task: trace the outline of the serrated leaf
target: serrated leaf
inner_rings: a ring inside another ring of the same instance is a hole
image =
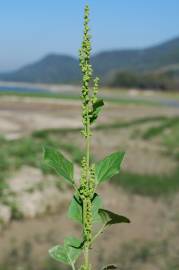
[[[90,117],[90,122],[91,124],[97,119],[102,107],[104,106],[104,101],[102,99],[98,99],[93,105],[93,109],[91,114]]]
[[[68,211],[68,217],[80,224],[83,224],[83,206],[81,201],[78,195],[74,195],[70,204]],[[93,198],[92,201],[92,213],[93,223],[99,222],[100,218],[98,211],[101,206],[102,206],[102,202],[100,197],[99,195],[95,193]]]
[[[123,152],[116,152],[108,156],[107,157],[96,164],[96,181],[98,185],[99,183],[109,179],[113,176],[119,173],[121,164],[125,153]]]
[[[105,226],[109,226],[114,224],[123,223],[130,223],[130,221],[127,217],[120,215],[117,214],[105,209],[99,209],[98,212],[100,216],[102,221],[105,225]]]
[[[110,264],[112,265],[108,265],[101,269],[104,270],[113,270],[119,268],[114,264]]]
[[[50,256],[54,259],[58,261],[62,262],[66,264],[70,264],[70,265],[74,264],[77,259],[81,253],[82,250],[79,248],[77,248],[81,245],[81,241],[78,239],[74,237],[67,237],[64,241],[64,245],[58,245],[50,249],[49,252]]]
[[[48,165],[55,170],[58,175],[63,176],[66,180],[72,184],[74,183],[73,177],[73,173],[74,169],[73,168],[73,164],[62,155],[61,153],[54,149],[50,147],[45,147],[44,150],[44,158]]]

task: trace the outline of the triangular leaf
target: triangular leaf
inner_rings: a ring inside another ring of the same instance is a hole
[[[123,152],[116,152],[108,156],[107,157],[96,164],[96,182],[99,183],[111,178],[114,175],[120,172],[120,166],[123,159],[125,153]]]
[[[100,196],[96,193],[95,192],[92,202],[92,211],[93,223],[97,223],[100,222],[100,217],[98,212],[99,210],[102,206],[102,201]]]
[[[63,176],[66,180],[72,184],[74,183],[73,176],[73,164],[62,155],[61,153],[54,149],[50,147],[45,147],[44,152],[44,158],[48,165],[54,169],[58,175]]]
[[[82,202],[78,195],[74,195],[69,207],[68,212],[68,217],[80,224],[83,224],[83,207]],[[93,198],[92,201],[92,213],[93,223],[95,223],[100,221],[100,217],[98,211],[101,206],[102,206],[102,202],[100,197],[99,195],[95,193]]]
[[[102,106],[104,106],[104,101],[102,99],[98,99],[93,105],[93,109],[91,114],[90,117],[90,123],[92,124],[97,118],[101,110]]]
[[[82,224],[82,202],[78,195],[76,195],[78,194],[74,195],[70,204],[68,211],[68,217],[80,224]]]
[[[81,240],[78,239],[74,237],[67,237],[64,242],[64,246],[67,253],[68,259],[69,259],[69,263],[75,263],[75,262],[81,253],[81,249],[78,247],[80,247],[82,243]]]
[[[66,264],[74,264],[77,259],[79,256],[82,250],[79,248],[77,248],[81,245],[81,241],[78,239],[74,237],[67,237],[64,242],[64,245],[58,245],[49,250],[49,253],[52,258],[58,261],[62,262]]]
[[[58,245],[56,246],[55,246],[49,250],[49,254],[54,260],[62,262],[66,264],[70,264],[69,263],[68,257],[65,250],[63,246],[59,245]]]
[[[105,225],[105,226],[109,226],[114,224],[123,223],[130,223],[130,221],[127,217],[120,215],[117,214],[105,209],[99,209],[98,212],[100,216],[102,221]]]
[[[81,245],[81,240],[77,239],[76,237],[70,236],[71,237],[66,237],[64,241],[64,246],[69,247],[67,246],[77,248]]]
[[[114,264],[110,264],[112,265],[108,265],[101,269],[104,270],[113,270],[119,268]]]

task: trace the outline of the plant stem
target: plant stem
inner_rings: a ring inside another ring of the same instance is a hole
[[[88,270],[89,268],[89,249],[87,245],[85,248],[85,270]]]
[[[90,178],[89,180],[90,174],[89,176],[90,164],[90,125],[89,116],[88,111],[89,113],[89,107],[87,107],[87,129],[86,146],[86,154],[87,168],[87,172],[86,177],[88,186],[89,188],[89,184]],[[89,269],[89,245],[88,240],[85,245],[85,270]],[[86,206],[84,205],[85,206],[84,211],[84,217],[86,213]],[[85,224],[84,225],[85,227]]]
[[[87,130],[86,145],[86,151],[87,167],[87,176],[88,186],[89,184],[89,179],[90,181],[89,177],[90,163],[90,125],[89,116],[88,111],[89,113],[89,106],[87,109]]]
[[[76,270],[75,267],[74,262],[72,262],[70,257],[67,253],[67,256],[70,262],[70,264],[72,268],[72,270]]]
[[[71,264],[72,268],[72,270],[76,270],[75,267],[75,265],[73,264]]]
[[[89,270],[89,248],[91,240],[91,226],[92,222],[91,217],[92,217],[91,208],[91,198],[89,193],[90,191],[90,181],[91,177],[90,164],[90,138],[91,134],[90,129],[90,112],[91,98],[89,92],[89,83],[92,78],[92,68],[90,64],[90,58],[91,46],[90,39],[88,21],[89,23],[89,9],[88,5],[85,6],[84,23],[84,33],[83,37],[82,46],[80,50],[80,65],[83,76],[82,91],[83,106],[82,107],[82,119],[84,128],[83,130],[83,134],[85,138],[85,154],[84,177],[82,182],[83,200],[82,198],[83,204],[83,230],[85,243],[84,246],[84,266],[85,270]]]

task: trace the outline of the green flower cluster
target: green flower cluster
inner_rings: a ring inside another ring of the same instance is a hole
[[[81,177],[79,191],[80,197],[82,201],[86,198],[88,197],[89,190],[88,189],[88,183],[87,179],[88,169],[86,158],[87,157],[83,157],[81,164],[82,169],[81,173]]]
[[[95,172],[95,164],[92,164],[90,170],[90,174],[89,189],[89,195],[90,199],[94,199],[93,198],[95,191],[95,177],[96,179]]]
[[[89,25],[88,27],[89,19],[89,7],[87,6],[85,7],[84,24],[84,33],[82,42],[82,46],[80,50],[80,65],[83,76],[82,83],[82,96],[81,94],[82,102],[82,116],[83,128],[82,133],[86,139],[87,147],[87,154],[89,151],[89,139],[92,134],[91,133],[90,126],[92,122],[93,115],[94,105],[97,101],[97,96],[99,84],[99,78],[95,78],[94,83],[93,90],[91,96],[89,89],[92,78],[93,71],[90,62],[91,46],[89,30]],[[92,200],[94,196],[95,188],[95,166],[94,164],[90,166],[89,157],[88,153],[87,156],[83,158],[82,163],[82,168],[79,192],[83,205],[83,221],[84,227],[83,229],[84,237],[88,246],[89,246],[92,238]]]
[[[84,34],[82,44],[82,46],[79,52],[80,64],[81,70],[83,74],[82,89],[82,93],[81,97],[83,101],[82,110],[82,119],[84,127],[84,129],[82,132],[85,137],[89,136],[88,135],[89,114],[89,104],[90,100],[89,93],[89,83],[92,78],[92,74],[93,72],[92,67],[90,64],[91,43],[90,41],[89,28],[88,24],[89,20],[89,7],[87,6],[85,7],[84,24]]]
[[[83,37],[82,46],[80,50],[79,51],[80,65],[83,76],[82,83],[82,96],[81,94],[82,102],[82,120],[84,128],[83,127],[82,133],[85,137],[90,136],[91,136],[91,134],[88,127],[90,123],[90,118],[92,114],[93,109],[93,105],[97,100],[97,96],[99,85],[99,79],[97,76],[94,80],[93,94],[90,97],[89,88],[89,84],[92,79],[93,70],[91,65],[90,62],[91,46],[91,42],[90,41],[91,37],[89,33],[89,25],[88,27],[89,20],[89,7],[87,6],[85,7],[84,24],[84,33]]]
[[[95,188],[95,166],[93,163],[90,169],[89,171],[88,169],[88,165],[86,159],[86,157],[83,157],[82,162],[82,168],[80,185],[79,190],[80,197],[82,201],[83,205],[83,215],[84,233],[84,237],[89,246],[92,238],[92,200],[94,196]],[[89,173],[89,181],[87,181],[88,171]]]
[[[99,79],[97,76],[94,80],[93,95],[91,99],[93,105],[98,99],[97,97],[99,86]]]
[[[83,205],[84,205],[86,209],[84,219],[84,237],[89,246],[91,242],[92,238],[92,210],[91,212],[92,208],[92,204],[90,198],[86,198]]]

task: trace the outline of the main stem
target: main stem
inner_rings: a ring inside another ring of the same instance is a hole
[[[87,169],[87,176],[86,174],[88,186],[89,186],[89,178],[90,162],[90,129],[89,112],[89,107],[87,107],[87,129],[86,146],[86,153]],[[89,269],[89,243],[87,242],[85,246],[85,264],[86,270]],[[85,212],[85,209],[84,210]]]
[[[82,46],[80,50],[80,65],[83,76],[82,93],[83,108],[82,110],[83,130],[83,134],[85,138],[85,157],[83,165],[84,174],[81,181],[81,185],[83,197],[82,199],[83,203],[83,230],[85,242],[84,247],[84,270],[90,270],[89,259],[89,248],[91,240],[91,218],[92,214],[91,212],[90,181],[91,177],[90,166],[90,135],[91,137],[90,130],[90,112],[91,98],[89,92],[89,83],[92,78],[92,68],[90,64],[90,54],[91,48],[89,30],[88,21],[89,23],[89,7],[87,6],[85,7],[84,22],[84,33],[82,42]]]

